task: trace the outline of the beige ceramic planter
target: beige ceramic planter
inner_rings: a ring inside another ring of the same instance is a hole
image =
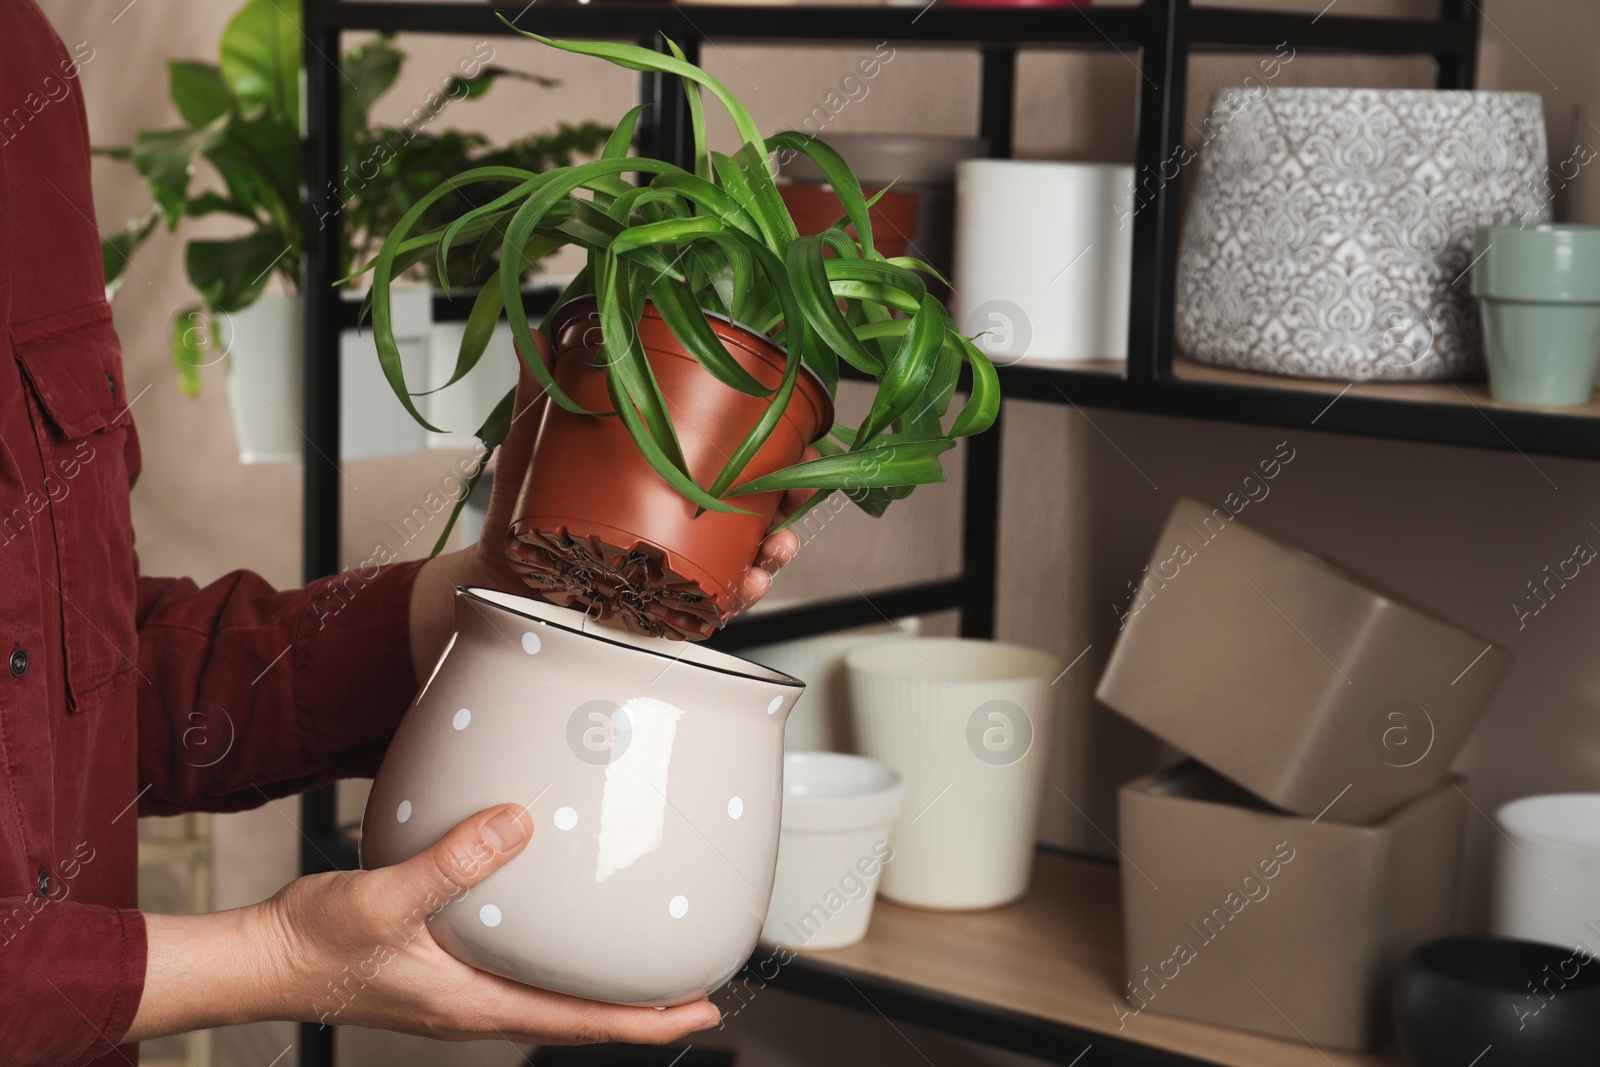
[[[771,892],[780,829],[784,721],[804,685],[791,677],[705,647],[636,636],[599,626],[579,613],[508,594],[461,589],[456,600],[456,632],[395,736],[371,793],[363,824],[362,861],[367,868],[401,862],[431,845],[453,826],[479,810],[509,801],[528,805],[535,825],[534,839],[522,854],[434,916],[429,929],[448,952],[473,966],[542,988],[622,1004],[668,1005],[692,1001],[717,988],[743,965],[758,939]]]
[[[1119,800],[1126,955],[1124,995],[1109,1007],[1135,1041],[1146,1012],[1169,1014],[1262,1032],[1327,1048],[1365,1049],[1381,1041],[1388,1028],[1392,978],[1410,948],[1452,932],[1467,798],[1450,783],[1405,806],[1376,827],[1354,827],[1273,813],[1221,778],[1192,763],[1124,785]]]
[[[1294,813],[1353,823],[1370,822],[1444,783],[1455,755],[1512,662],[1509,652],[1338,569],[1320,558],[1245,527],[1227,510],[1184,499],[1175,508],[1126,608],[1121,636],[1098,686],[1098,699],[1265,800]]]

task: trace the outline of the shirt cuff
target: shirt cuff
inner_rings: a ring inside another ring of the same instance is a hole
[[[139,1007],[146,977],[147,943],[144,916],[138,911],[51,900],[36,908],[32,899],[0,899],[8,918],[0,959],[0,1018],[5,1018],[5,1048],[0,1053],[0,1062],[49,1063],[77,1067],[111,1054],[127,1035]]]

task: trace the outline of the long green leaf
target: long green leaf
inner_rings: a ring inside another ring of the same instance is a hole
[[[392,390],[407,412],[420,425],[432,432],[444,432],[430,423],[416,407],[406,381],[397,344],[394,337],[390,301],[392,279],[408,265],[397,260],[412,230],[423,215],[435,202],[467,185],[485,181],[510,179],[514,181],[528,172],[515,168],[483,167],[470,170],[436,187],[422,197],[405,213],[386,239],[372,265],[373,279],[370,292],[374,341],[383,373]],[[522,313],[521,296],[515,273],[511,271],[513,290],[512,300],[518,313]],[[523,240],[505,260],[515,263],[527,241]]]
[[[690,115],[694,158],[693,172],[697,175],[709,181],[712,175],[707,150],[706,125],[699,84],[689,79],[680,79]],[[669,39],[666,42],[673,56],[680,61],[687,62],[687,58],[677,43]]]
[[[661,277],[647,287],[650,299],[673,334],[699,363],[725,384],[739,392],[752,396],[763,397],[771,395],[772,391],[740,364],[728,351],[707,320],[688,285],[674,279]]]
[[[576,190],[594,182],[631,170],[650,172],[682,171],[668,163],[645,158],[598,159],[566,170],[551,172],[550,177],[517,211],[507,225],[502,247],[502,261],[514,261],[531,238],[546,214],[557,204]],[[521,302],[520,283],[516,275],[502,270],[500,280],[504,290],[506,313],[519,349],[530,352],[535,347],[529,322]],[[548,369],[539,360],[532,360],[528,365],[552,401],[577,414],[590,414],[557,386]],[[595,274],[597,284],[605,279]]]
[[[923,302],[903,337],[899,348],[885,369],[870,411],[859,430],[854,450],[860,450],[909,410],[922,394],[932,375],[944,338],[945,315],[939,303],[930,296],[924,296]]]
[[[988,430],[997,419],[1001,401],[1001,390],[997,374],[992,364],[972,342],[951,329],[950,333],[963,349],[972,372],[973,384],[971,394],[951,429],[952,437],[968,436]]]
[[[942,438],[897,441],[886,437],[878,446],[833,456],[827,456],[795,465],[737,486],[729,494],[735,496],[779,490],[806,489],[849,489],[928,484],[943,481],[945,475],[937,457],[954,443]]]
[[[644,302],[644,292],[635,292],[629,272],[620,270],[617,256],[609,251],[605,257],[601,285],[597,286],[602,346],[606,355],[607,376],[637,410],[651,438],[674,467],[688,477],[690,472],[663,395],[638,334],[638,326]]]
[[[750,514],[746,510],[711,496],[673,463],[652,437],[632,404],[624,397],[619,397],[613,383],[612,396],[615,411],[622,420],[643,456],[652,467],[672,488],[703,509],[725,513]]]
[[[452,386],[473,370],[485,352],[504,309],[503,292],[498,284],[490,283],[479,290],[467,319],[459,349],[456,365],[450,378],[443,384],[425,392],[413,395],[427,395]]]
[[[867,350],[841,312],[828,279],[823,240],[817,236],[798,237],[789,247],[786,261],[788,277],[796,292],[801,310],[807,323],[822,343],[859,370],[877,376],[884,372],[882,359]],[[842,282],[833,283],[840,286],[860,283]]]
[[[746,144],[734,156],[712,153],[713,167],[724,188],[743,205],[761,231],[769,247],[782,255],[799,234],[773,180],[765,154]]]
[[[635,45],[605,42],[558,41],[519,28],[503,15],[497,15],[501,20],[520,34],[561,50],[604,59],[628,69],[674,75],[705,86],[725,108],[744,142],[760,152],[765,144],[754,119],[740,101],[720,82],[697,66],[680,58]]]
[[[856,232],[859,244],[866,249],[873,248],[873,235],[866,198],[858,180],[842,156],[827,143],[811,135],[788,130],[766,140],[767,151],[791,150],[807,156],[818,167],[838,198]]]
[[[656,176],[651,182],[651,187],[681,196],[703,211],[717,218],[724,226],[741,231],[751,237],[761,238],[761,230],[738,200],[707,179],[681,172],[668,172]]]

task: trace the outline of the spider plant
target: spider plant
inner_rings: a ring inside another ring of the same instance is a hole
[[[816,489],[808,508],[838,489],[875,517],[917,485],[944,480],[939,458],[960,437],[984,431],[996,418],[1000,397],[995,371],[918,276],[937,272],[914,258],[885,258],[874,251],[869,202],[843,158],[820,139],[792,131],[763,138],[745,105],[668,41],[670,55],[628,44],[560,41],[518,30],[543,45],[681,79],[692,124],[694,150],[691,168],[627,154],[642,107],[628,111],[595,161],[538,173],[504,166],[464,170],[423,197],[395,225],[372,264],[371,312],[379,356],[388,382],[411,415],[429,429],[404,378],[391,323],[390,283],[404,271],[431,257],[448,285],[451,251],[469,243],[500,248],[470,314],[454,374],[458,379],[474,368],[500,315],[508,317],[524,363],[553,402],[574,413],[620,418],[653,471],[703,512],[736,512],[742,495],[792,489]],[[728,388],[770,401],[711,483],[700,485],[688,470],[671,417],[634,328],[648,300],[685,350]],[[612,411],[587,411],[564,392],[539,357],[519,294],[517,266],[570,244],[585,250],[588,263],[558,299],[557,307],[584,296],[597,300]],[[877,385],[869,413],[857,426],[836,425],[815,445],[821,456],[757,478],[743,478],[745,466],[776,427],[804,369],[834,393],[844,364]],[[820,235],[800,236],[775,184],[771,154],[785,150],[806,154],[822,169],[840,200],[845,216]],[[787,361],[780,386],[769,390],[731,357],[707,322],[707,314],[725,317],[784,346]],[[430,232],[414,232],[434,201],[478,185],[513,186]],[[733,120],[741,145],[730,155],[708,150],[702,93],[708,93]],[[509,428],[512,394],[508,394],[478,431],[491,451]],[[945,429],[963,365],[970,368],[970,393]]]

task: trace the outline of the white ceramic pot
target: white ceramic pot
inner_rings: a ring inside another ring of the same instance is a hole
[[[305,373],[302,299],[296,295],[269,295],[241,311],[217,316],[217,327],[228,370],[228,392],[242,464],[301,461],[304,454],[302,387]],[[351,459],[422,452],[427,434],[403,409],[383,376],[369,326],[360,331],[344,331],[341,336],[341,457]],[[408,381],[423,383],[428,370],[432,294],[426,290],[399,290],[392,297],[394,329]]]
[[[1567,948],[1584,945],[1593,953],[1600,953],[1600,793],[1529,796],[1501,806],[1495,819],[1504,836],[1498,841],[1494,867],[1493,932],[1502,936],[1550,943]]]
[[[595,624],[577,612],[488,590],[461,590],[456,597],[456,632],[392,741],[372,790],[363,822],[362,861],[367,868],[398,863],[422,851],[474,812],[509,801],[528,806],[536,831],[524,852],[431,918],[430,931],[445,949],[468,964],[524,983],[592,999],[641,1006],[690,1002],[719,987],[747,961],[767,913],[780,829],[783,721],[804,686],[793,678],[703,646],[639,637]]]
[[[1023,361],[1119,360],[1126,357],[1132,239],[1133,168],[1121,165],[1004,160],[967,160],[957,164],[953,316],[964,334],[971,335],[989,358],[1001,366]]]
[[[426,447],[435,450],[458,450],[471,448],[477,440],[475,431],[503,398],[517,384],[518,363],[510,324],[502,319],[496,327],[480,360],[462,379],[446,387],[454,372],[466,326],[464,322],[433,322],[430,332],[428,388],[438,390],[427,395],[419,405],[431,424],[449,432],[426,435]]]
[[[1063,666],[1053,655],[1016,645],[968,639],[921,638],[877,643],[854,650],[846,656],[853,721],[860,753],[895,768],[906,780],[906,802],[889,838],[896,858],[884,871],[882,894],[896,901],[929,908],[974,909],[1006,904],[1024,894],[1032,864],[1040,792],[1055,719],[1050,683]]]
[[[785,755],[782,828],[773,893],[761,939],[793,948],[824,949],[842,947],[859,941],[866,935],[880,874],[893,858],[888,835],[903,806],[904,786],[900,775],[886,765],[863,757],[826,752],[791,752]]]
[[[920,618],[910,616],[891,623],[823,634],[747,649],[743,653],[747,658],[804,681],[807,687],[788,720],[784,737],[787,751],[849,752],[854,750],[844,658],[849,651],[862,645],[902,635],[915,638],[920,633]]]
[[[1471,263],[1474,234],[1480,224],[1548,222],[1546,137],[1540,96],[1533,93],[1282,88],[1253,98],[1238,88],[1214,94],[1195,186],[1185,220],[1177,273],[1176,341],[1197,362],[1303,377],[1348,380],[1413,380],[1455,378],[1482,372],[1481,333],[1464,275]]]

